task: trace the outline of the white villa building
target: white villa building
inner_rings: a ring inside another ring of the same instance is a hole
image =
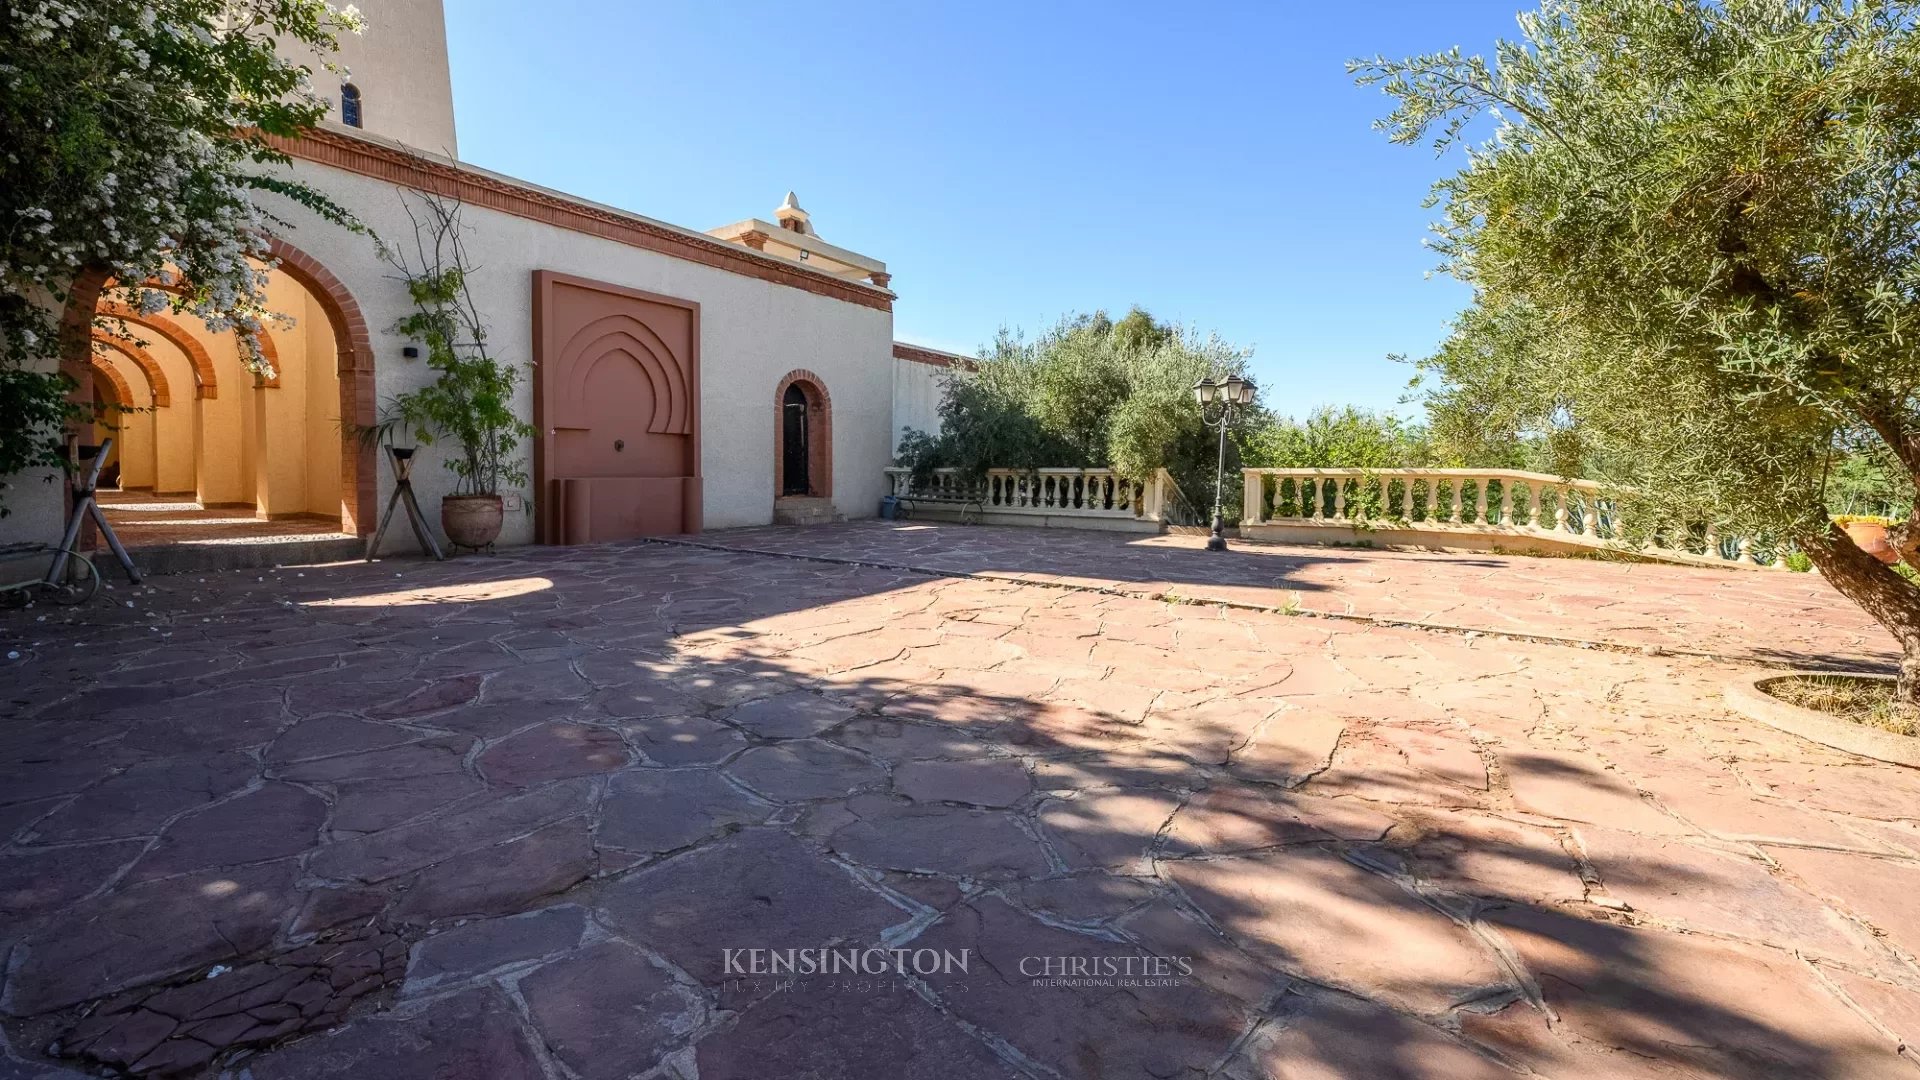
[[[892,278],[884,262],[827,242],[791,192],[772,214],[701,232],[571,196],[459,161],[441,0],[361,0],[368,29],[340,50],[351,81],[328,89],[335,115],[307,138],[284,144],[297,178],[329,195],[390,242],[412,237],[404,201],[424,192],[459,200],[476,275],[472,283],[498,357],[531,364],[515,407],[541,434],[526,450],[531,483],[510,494],[503,543],[568,543],[875,514],[900,429],[936,427],[937,377],[952,355],[894,342]],[[269,299],[292,323],[269,328],[263,348],[278,374],[263,382],[245,366],[233,334],[213,334],[192,318],[138,314],[101,289],[79,290],[68,318],[121,320],[140,345],[99,333],[90,355],[64,358],[93,394],[140,409],[121,419],[113,459],[122,491],[227,511],[240,520],[334,521],[345,535],[369,535],[394,483],[381,454],[360,446],[351,429],[373,422],[381,403],[430,379],[417,345],[389,331],[409,309],[405,287],[379,259],[372,241],[264,195],[274,213],[296,225],[275,242]],[[60,486],[13,477],[0,539],[51,539],[63,514]],[[413,480],[428,517],[450,483],[437,446],[423,449]]]

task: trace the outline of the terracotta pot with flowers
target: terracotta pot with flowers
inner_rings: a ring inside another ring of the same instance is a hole
[[[1886,564],[1893,564],[1900,561],[1900,555],[1888,540],[1888,532],[1894,521],[1886,517],[1866,515],[1840,515],[1833,519],[1859,548]]]

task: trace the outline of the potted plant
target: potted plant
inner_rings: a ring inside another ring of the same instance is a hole
[[[437,374],[433,382],[390,399],[379,422],[363,433],[370,442],[391,441],[396,431],[408,431],[424,446],[443,438],[455,447],[443,463],[456,478],[455,491],[441,500],[441,522],[450,542],[462,547],[483,549],[497,539],[504,521],[503,488],[525,485],[528,479],[519,447],[537,431],[513,412],[514,393],[522,373],[519,366],[499,360],[489,351],[486,327],[469,288],[470,266],[463,243],[459,203],[433,196],[419,196],[424,214],[407,207],[415,229],[415,253],[412,257],[381,244],[380,255],[407,285],[414,311],[396,322],[394,332],[424,344],[426,365]]]
[[[1900,561],[1900,556],[1888,539],[1888,530],[1894,523],[1891,518],[1867,515],[1839,515],[1833,519],[1857,546],[1884,563],[1892,564]]]

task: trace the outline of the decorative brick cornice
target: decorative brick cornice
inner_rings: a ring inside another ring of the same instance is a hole
[[[295,158],[381,180],[412,189],[458,199],[465,204],[485,208],[866,307],[890,311],[893,297],[884,290],[794,268],[774,257],[759,255],[746,247],[586,203],[554,193],[324,127],[295,140],[267,136],[267,143]]]
[[[893,355],[897,359],[939,367],[951,367],[963,370],[973,370],[976,365],[972,358],[897,341],[893,345]]]

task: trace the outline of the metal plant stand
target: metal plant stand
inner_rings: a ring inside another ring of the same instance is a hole
[[[72,488],[73,505],[66,531],[44,582],[51,585],[61,580],[66,572],[70,552],[75,550],[85,521],[91,517],[132,584],[141,584],[142,578],[135,564],[113,530],[97,501],[96,488],[99,475],[115,440],[110,436],[105,438],[95,452],[82,480]]]
[[[444,555],[435,540],[411,487],[410,478],[415,448],[387,447],[396,482],[396,486],[376,531],[368,542],[365,559],[370,562],[376,558],[381,542],[393,519],[397,509],[404,504],[408,522],[424,553],[431,554],[435,560],[444,560]]]

